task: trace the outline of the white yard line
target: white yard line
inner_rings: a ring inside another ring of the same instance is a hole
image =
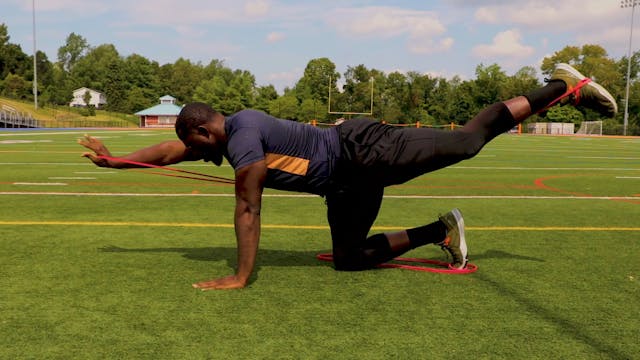
[[[625,196],[621,197],[611,196],[596,196],[590,197],[568,196],[535,196],[485,195],[452,196],[444,195],[440,196],[434,195],[385,195],[384,198],[393,199],[486,199],[545,200],[640,200],[640,196]],[[72,192],[25,192],[12,191],[8,192],[0,192],[0,195],[23,195],[28,196],[32,195],[39,196],[65,196],[110,197],[228,197],[230,198],[236,195],[229,193],[230,194],[175,193],[94,193]],[[320,198],[316,195],[306,194],[263,194],[263,197],[282,198]],[[21,184],[32,184],[39,185],[48,183],[20,183]]]
[[[574,159],[595,159],[616,160],[640,160],[640,157],[605,157],[599,156],[601,157],[595,156],[567,156],[567,158]]]
[[[97,178],[95,177],[48,177],[49,180],[94,180]]]
[[[13,185],[24,186],[64,186],[68,185],[67,183],[55,182],[14,182]]]

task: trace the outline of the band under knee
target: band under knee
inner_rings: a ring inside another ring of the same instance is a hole
[[[387,238],[384,234],[375,234],[366,239],[361,245],[361,247],[343,251],[339,256],[334,250],[334,265],[336,270],[349,271],[356,271],[370,269],[393,258],[394,254]]]
[[[561,96],[566,92],[567,88],[566,83],[561,80],[550,80],[545,87],[536,89],[525,95],[530,104],[532,113],[537,113],[542,110],[549,105],[552,101]]]

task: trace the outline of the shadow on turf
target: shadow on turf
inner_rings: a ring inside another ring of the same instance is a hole
[[[226,260],[229,267],[235,267],[237,263],[236,261],[237,251],[235,247],[213,247],[191,248],[176,247],[160,248],[125,248],[114,246],[109,246],[98,249],[102,252],[124,253],[128,252],[143,253],[182,253],[182,256],[188,259],[203,261],[215,261]],[[260,249],[259,254],[258,265],[269,266],[331,266],[326,262],[317,260],[316,255],[321,252],[329,252],[327,251],[300,251],[265,249]],[[543,262],[544,260],[538,258],[510,253],[499,250],[488,250],[483,253],[472,255],[471,260],[474,261],[485,259],[504,259]]]
[[[98,249],[102,252],[125,253],[129,252],[136,253],[181,253],[183,257],[193,260],[204,261],[215,261],[226,260],[229,267],[235,267],[237,263],[237,251],[235,247],[212,247],[190,248],[173,247],[163,248],[125,248],[114,246],[109,246]],[[330,264],[326,262],[317,260],[316,256],[320,251],[297,251],[285,250],[259,249],[258,266],[329,266]]]

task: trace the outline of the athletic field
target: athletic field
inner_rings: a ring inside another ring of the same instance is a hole
[[[263,203],[261,248],[255,275],[246,290],[202,292],[191,287],[191,283],[231,274],[236,261],[233,221],[233,186],[152,174],[147,170],[117,170],[97,168],[79,155],[84,151],[75,141],[84,131],[0,131],[0,359],[98,358],[201,359],[640,359],[640,138],[500,136],[474,159],[389,189],[374,230],[387,231],[425,224],[455,206],[464,212],[471,261],[479,271],[464,276],[390,269],[351,273],[333,271],[330,264],[316,260],[315,255],[330,250],[330,240],[322,197],[267,191]],[[102,138],[116,156],[175,136],[168,130],[92,130],[89,134]],[[232,168],[191,162],[179,168],[232,178]],[[413,257],[447,259],[440,249],[431,245],[406,254]]]

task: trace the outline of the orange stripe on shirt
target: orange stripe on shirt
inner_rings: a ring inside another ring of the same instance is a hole
[[[307,174],[309,164],[309,160],[302,158],[279,154],[267,153],[265,161],[266,161],[267,168],[280,170],[289,173],[303,176]]]

